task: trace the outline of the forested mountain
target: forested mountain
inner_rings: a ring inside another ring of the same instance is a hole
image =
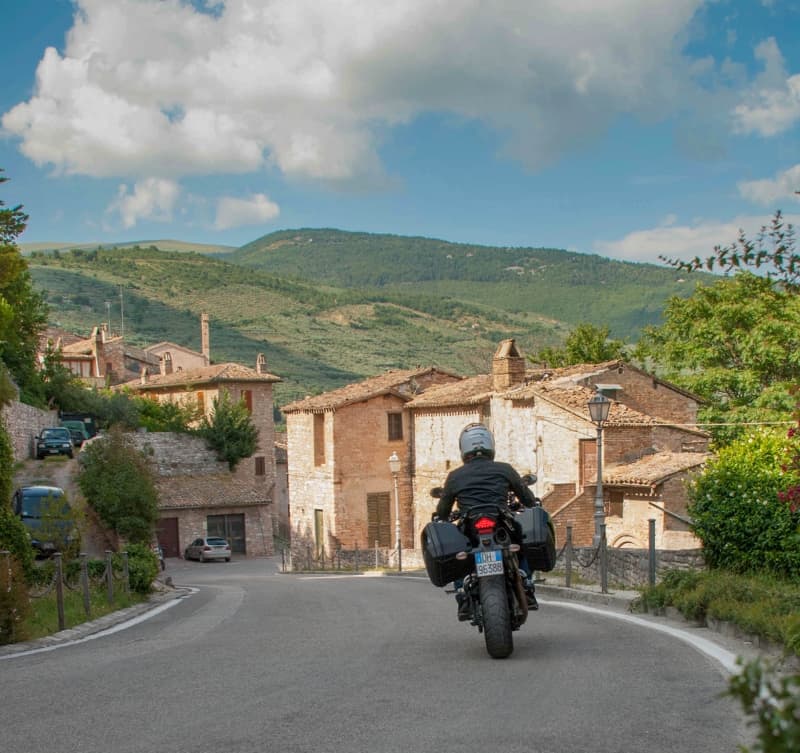
[[[221,259],[277,274],[347,288],[365,288],[406,295],[421,294],[470,301],[514,312],[529,312],[573,325],[586,321],[610,326],[612,337],[633,338],[644,325],[658,323],[664,301],[671,295],[688,295],[702,275],[689,279],[667,266],[621,262],[601,257],[548,248],[491,247],[453,243],[428,238],[304,229],[282,231],[266,235],[232,252],[216,255]]]
[[[391,369],[433,364],[465,374],[487,371],[494,348],[502,338],[516,337],[525,354],[560,342],[572,326],[580,321],[612,325],[614,336],[634,341],[640,326],[657,319],[668,295],[692,292],[696,280],[681,282],[673,270],[647,265],[628,264],[550,249],[502,249],[446,243],[429,239],[371,235],[327,230],[297,230],[271,234],[231,253],[215,254],[133,247],[29,253],[30,271],[37,287],[46,292],[53,324],[87,336],[92,326],[109,319],[112,331],[141,346],[165,340],[200,349],[200,312],[207,312],[211,320],[211,351],[214,362],[232,360],[253,366],[258,353],[265,352],[269,369],[285,381],[276,388],[277,405]]]

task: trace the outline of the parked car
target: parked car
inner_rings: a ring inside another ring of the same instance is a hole
[[[231,561],[231,549],[229,544],[226,539],[217,537],[196,538],[190,545],[186,547],[184,554],[184,559],[196,559],[201,562],[224,559],[227,563]]]
[[[69,429],[61,427],[44,428],[36,439],[36,457],[40,460],[49,455],[66,455],[71,459],[73,456],[73,442]]]
[[[46,557],[57,551],[64,551],[77,541],[78,534],[74,522],[71,509],[65,497],[64,491],[61,487],[41,486],[28,486],[16,489],[12,498],[12,511],[20,518],[27,529],[37,556]]]
[[[67,428],[70,432],[72,438],[73,444],[76,448],[80,448],[90,437],[90,435],[86,425],[82,421],[72,420],[62,420],[61,427]]]

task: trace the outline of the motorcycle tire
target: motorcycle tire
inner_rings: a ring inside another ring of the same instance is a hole
[[[502,574],[479,579],[479,591],[482,614],[483,629],[487,651],[491,657],[496,659],[507,658],[513,651],[513,642],[511,618],[506,590],[505,578]]]

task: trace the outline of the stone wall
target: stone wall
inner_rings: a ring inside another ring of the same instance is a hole
[[[131,433],[131,438],[138,449],[145,452],[149,456],[155,467],[157,475],[164,477],[191,475],[216,475],[229,472],[227,462],[217,460],[215,453],[207,448],[205,442],[202,438],[186,434],[179,434],[168,432],[140,432]]]
[[[57,411],[42,410],[19,402],[14,401],[2,409],[2,416],[12,443],[15,463],[34,457],[34,438],[40,433],[42,429],[58,425],[59,421]]]
[[[626,587],[634,587],[648,584],[649,574],[649,549],[609,548],[607,552],[608,576],[609,588],[614,584]],[[705,562],[701,549],[666,551],[656,549],[656,580],[658,581],[666,570],[678,569],[683,570],[705,569]],[[600,557],[595,555],[597,547],[577,547],[573,549],[572,570],[573,576],[595,583],[600,583]],[[555,568],[563,573],[566,567],[566,550],[560,552]]]

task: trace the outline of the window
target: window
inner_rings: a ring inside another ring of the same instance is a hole
[[[388,437],[389,441],[403,440],[403,430],[402,413],[388,413]]]
[[[623,505],[624,497],[622,492],[616,491],[610,491],[610,500],[608,504],[608,509],[606,513],[608,516],[623,517]]]
[[[314,462],[315,466],[320,466],[325,464],[325,438],[324,434],[325,418],[325,413],[314,414],[314,426],[313,430],[314,440]]]
[[[266,472],[266,466],[265,457],[261,456],[254,457],[255,467],[255,476],[264,476]]]
[[[252,414],[253,410],[253,395],[252,390],[243,390],[242,393],[242,399],[249,414]]]

